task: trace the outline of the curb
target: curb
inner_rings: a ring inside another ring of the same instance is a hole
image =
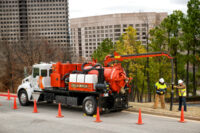
[[[175,118],[180,118],[180,116],[167,114],[156,113],[147,111],[142,111],[142,113],[147,114],[155,115],[159,116],[163,116]],[[190,120],[200,121],[200,118],[192,117],[188,116],[184,116],[186,120],[187,119]],[[125,111],[132,112],[138,112],[138,110],[132,109],[128,109]]]

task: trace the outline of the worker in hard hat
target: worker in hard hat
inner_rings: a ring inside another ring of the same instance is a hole
[[[186,86],[184,84],[183,80],[179,79],[181,80],[178,80],[178,85],[173,88],[177,88],[178,89],[179,99],[179,106],[178,110],[181,111],[182,103],[184,106],[184,111],[187,111],[186,98]]]
[[[165,106],[165,94],[167,89],[167,85],[165,83],[163,78],[161,78],[158,80],[160,81],[155,84],[156,92],[154,106],[153,108],[156,109],[159,102],[159,98],[161,102],[161,106],[164,110]]]

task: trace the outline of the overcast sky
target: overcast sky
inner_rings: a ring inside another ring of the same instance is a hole
[[[187,9],[187,2],[190,0],[69,0],[69,8],[70,14],[69,12],[69,17],[72,18],[82,17],[99,15],[117,13],[122,13],[141,12],[168,12],[169,14],[172,13],[173,10],[180,10],[186,13]]]

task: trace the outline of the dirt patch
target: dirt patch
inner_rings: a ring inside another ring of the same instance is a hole
[[[161,109],[160,104],[157,109],[154,109],[152,108],[154,103],[153,102],[149,103],[142,103],[130,102],[129,105],[132,106],[132,107],[127,110],[129,111],[138,112],[138,111],[141,107],[141,111],[144,113],[159,115],[173,117],[180,117],[180,111],[178,111],[178,105],[173,105],[173,110],[171,111],[169,111],[170,107],[170,104],[166,104],[166,108],[165,109]],[[184,112],[184,115],[186,119],[196,120],[200,121],[200,106],[187,106],[187,112]],[[196,102],[195,104],[200,104],[200,102]],[[186,103],[189,104],[191,103]]]

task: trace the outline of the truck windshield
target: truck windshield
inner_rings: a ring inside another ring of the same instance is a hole
[[[33,78],[36,78],[34,77],[39,76],[39,68],[33,68]]]

